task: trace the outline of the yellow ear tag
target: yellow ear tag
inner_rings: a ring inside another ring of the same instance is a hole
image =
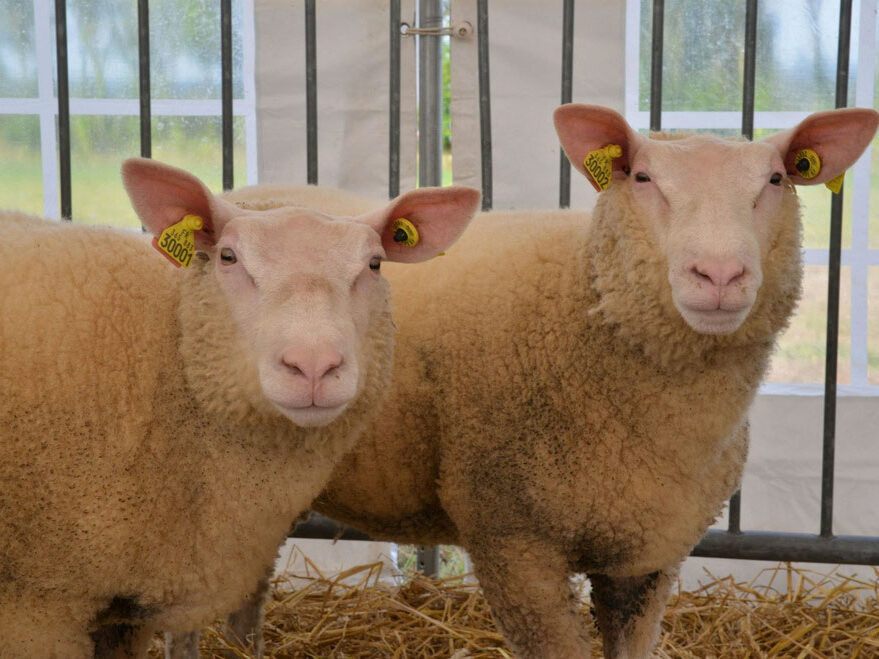
[[[839,194],[840,191],[843,185],[845,172],[830,180],[825,182],[825,186],[835,194]]]
[[[395,220],[392,227],[394,231],[393,236],[394,241],[409,247],[415,246],[419,241],[419,234],[415,226],[405,218],[400,218]]]
[[[162,254],[178,267],[189,268],[195,249],[194,232],[203,228],[203,221],[201,217],[194,215],[185,215],[180,221],[164,229],[159,237],[154,237],[152,243]]]
[[[821,168],[821,162],[817,153],[810,149],[802,149],[795,154],[794,163],[796,169],[798,173],[802,178],[809,179],[815,178],[820,172]]]
[[[615,144],[608,144],[602,148],[589,152],[584,161],[584,167],[602,191],[607,189],[610,186],[612,178],[612,159],[622,157],[622,150],[620,146]]]

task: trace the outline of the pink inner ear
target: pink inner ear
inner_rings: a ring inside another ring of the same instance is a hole
[[[380,235],[388,260],[402,262],[419,262],[433,257],[449,247],[460,235],[477,210],[481,196],[478,190],[462,186],[453,186],[442,188],[422,188],[408,192],[394,200],[386,207],[356,218],[373,227]],[[419,235],[418,243],[413,246],[407,246],[394,240],[394,220],[404,218],[414,225]]]
[[[801,185],[824,183],[836,177],[854,164],[869,143],[876,131],[879,114],[872,110],[853,108],[816,113],[809,116],[793,129],[769,137],[765,140],[775,145],[781,152],[786,170],[794,183]],[[801,176],[796,168],[796,154],[802,149],[810,149],[816,152],[821,161],[821,169],[818,176],[807,180]]]
[[[237,211],[236,207],[214,196],[198,178],[185,171],[150,159],[134,158],[124,161],[122,169],[122,177],[133,207],[148,230],[156,236],[160,235],[166,228],[178,222],[188,213],[202,217],[204,228],[195,232],[196,247],[204,249],[213,245],[223,226]]]
[[[587,178],[597,191],[602,190],[584,167],[584,161],[589,153],[611,144],[618,144],[622,149],[622,156],[611,161],[614,178],[628,170],[632,158],[638,147],[640,138],[629,126],[623,117],[616,112],[605,107],[579,104],[566,104],[557,108],[554,114],[554,123],[562,146],[572,165]]]

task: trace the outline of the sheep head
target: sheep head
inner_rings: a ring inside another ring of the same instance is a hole
[[[553,118],[564,150],[573,165],[600,191],[610,188],[637,215],[656,251],[661,254],[666,264],[669,300],[688,326],[700,334],[727,335],[738,331],[752,311],[766,273],[767,258],[782,234],[793,235],[790,225],[799,221],[793,186],[832,182],[857,160],[875,133],[879,116],[873,109],[846,109],[812,114],[794,128],[758,142],[725,140],[708,135],[644,137],[632,129],[618,113],[603,107],[569,104],[557,109]]]
[[[262,394],[270,407],[302,427],[324,426],[338,417],[358,396],[366,380],[363,372],[372,366],[363,346],[376,331],[390,335],[389,288],[379,269],[383,260],[415,262],[431,258],[455,241],[477,209],[479,192],[466,187],[428,188],[406,193],[377,211],[356,217],[331,216],[303,208],[286,207],[269,210],[244,210],[210,193],[202,181],[184,171],[146,159],[129,159],[122,166],[123,179],[133,205],[147,229],[158,238],[169,228],[190,221],[194,249],[200,250],[201,269],[224,298],[249,370],[255,370]],[[417,243],[398,239],[400,217],[418,231]]]

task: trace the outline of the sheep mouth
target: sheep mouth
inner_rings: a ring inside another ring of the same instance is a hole
[[[750,310],[750,305],[731,309],[723,308],[708,309],[690,308],[682,306],[678,309],[684,320],[692,329],[701,334],[724,335],[733,333],[742,325]]]
[[[312,403],[306,406],[292,405],[279,401],[272,401],[273,404],[281,413],[295,424],[302,427],[319,427],[327,425],[336,419],[349,407],[347,402],[340,405],[330,406],[323,406]]]

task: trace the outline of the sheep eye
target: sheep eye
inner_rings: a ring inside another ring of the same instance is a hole
[[[635,180],[639,182],[647,182],[651,181],[651,180],[650,176],[643,172],[637,172],[635,175]]]
[[[373,256],[369,263],[369,268],[375,271],[379,271],[381,266],[381,257],[377,256]]]
[[[777,186],[781,184],[782,178],[782,174],[777,172],[772,175],[770,179],[770,183]]]
[[[233,264],[237,262],[237,257],[235,253],[232,249],[228,247],[223,247],[220,252],[220,258],[221,262],[225,265],[229,265]]]

